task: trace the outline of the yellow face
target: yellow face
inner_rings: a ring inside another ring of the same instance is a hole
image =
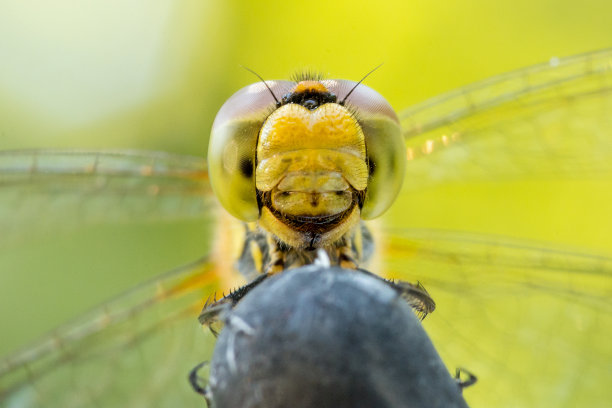
[[[239,91],[227,101],[218,114],[213,127],[208,155],[211,184],[220,201],[231,214],[247,222],[254,221],[289,246],[297,248],[311,248],[331,245],[358,224],[359,220],[373,218],[381,214],[391,205],[401,186],[406,158],[397,116],[382,96],[364,85],[342,80],[298,81],[268,81],[269,90],[263,83],[254,84]]]

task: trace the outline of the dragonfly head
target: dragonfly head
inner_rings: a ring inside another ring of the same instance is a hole
[[[397,116],[386,100],[372,89],[348,80],[305,80],[295,81],[270,81],[254,84],[240,90],[223,105],[213,125],[209,150],[209,170],[213,189],[224,207],[233,215],[245,221],[258,221],[261,226],[289,245],[296,247],[312,247],[314,233],[318,246],[328,245],[339,239],[362,219],[375,218],[384,212],[394,200],[402,184],[406,157]]]

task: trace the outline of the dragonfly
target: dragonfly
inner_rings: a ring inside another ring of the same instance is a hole
[[[612,329],[612,255],[558,243],[504,236],[507,225],[527,225],[542,217],[555,217],[560,221],[574,220],[577,230],[586,212],[606,207],[606,187],[612,183],[612,49],[560,59],[494,77],[433,98],[399,113],[406,158],[404,183],[388,213],[372,227],[376,248],[371,270],[384,277],[421,282],[437,304],[436,310],[422,322],[449,369],[464,365],[479,378],[478,384],[465,391],[466,400],[473,406],[605,406],[611,397],[608,385],[612,367],[609,333]],[[27,203],[35,196],[51,197],[54,205],[77,202],[75,219],[103,221],[112,217],[140,215],[155,217],[188,216],[206,220],[210,247],[202,258],[174,269],[119,296],[0,363],[0,407],[55,406],[200,406],[201,400],[194,395],[185,377],[192,367],[210,355],[215,337],[202,330],[196,319],[208,294],[226,289],[237,283],[229,254],[228,232],[242,228],[216,207],[205,159],[157,152],[129,151],[69,151],[25,150],[0,153],[0,206],[19,209],[2,220],[6,232],[32,212]],[[577,201],[582,212],[551,214],[528,198],[542,189],[595,185],[594,194]],[[483,203],[480,217],[492,220],[486,231],[453,229],[452,214],[461,214],[462,197],[474,195]],[[434,191],[445,191],[445,201],[435,206],[444,210],[413,222],[406,212]],[[526,197],[517,211],[492,217],[502,206],[492,191],[502,192],[501,198]],[[539,212],[535,219],[527,209],[532,204]]]

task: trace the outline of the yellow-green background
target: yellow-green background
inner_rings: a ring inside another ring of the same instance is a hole
[[[0,5],[0,149],[44,147],[139,148],[202,155],[206,153],[208,133],[217,108],[236,90],[256,79],[239,66],[248,66],[266,78],[285,78],[299,68],[317,68],[327,76],[358,79],[376,65],[385,63],[366,83],[383,94],[398,111],[427,98],[477,80],[559,56],[572,55],[612,45],[611,1],[399,1],[395,2],[353,1],[332,2],[212,1],[67,1],[33,1],[1,0]],[[84,228],[78,231],[24,230],[15,238],[0,235],[0,313],[2,329],[1,356],[91,306],[152,275],[197,257],[205,246],[205,224],[185,222],[149,224],[109,224]],[[575,246],[583,243],[582,236],[573,237],[571,229],[551,238],[534,226],[518,227],[515,235],[541,239],[552,238]],[[475,217],[462,225],[458,220],[453,228],[487,230]],[[610,243],[595,239],[585,245],[600,250],[609,248]],[[584,214],[594,224],[596,214]]]

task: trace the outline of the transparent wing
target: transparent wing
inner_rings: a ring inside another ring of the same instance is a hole
[[[409,163],[407,171],[407,188],[428,187],[435,184],[452,181],[480,180],[497,181],[518,178],[609,178],[612,170],[612,68],[612,49],[561,60],[554,59],[548,64],[540,65],[496,77],[435,98],[402,112],[400,118],[405,133]]]
[[[424,320],[424,325],[449,368],[463,367],[478,376],[478,383],[465,392],[466,399],[474,406],[522,407],[565,406],[604,406],[610,399],[609,383],[612,358],[612,350],[609,345],[609,334],[612,329],[612,258],[568,251],[500,237],[444,231],[405,230],[390,232],[391,239],[385,261],[391,277],[422,282],[437,304],[436,310]]]
[[[91,223],[122,220],[175,219],[201,218],[207,214],[210,204],[210,194],[205,159],[157,152],[135,151],[21,150],[23,151],[0,151],[0,226],[4,231],[16,232],[26,223],[30,228],[34,223],[40,228],[59,227],[69,227]]]
[[[472,406],[606,406],[612,397],[608,385],[612,372],[612,355],[608,338],[612,328],[612,259],[609,242],[612,176],[612,50],[565,59],[507,74],[443,95],[405,111],[400,117],[406,132],[408,162],[405,185],[397,204],[391,211],[388,249],[383,256],[392,276],[407,280],[420,280],[438,304],[435,312],[425,320],[425,325],[450,368],[464,367],[478,375],[479,383],[464,393]]]
[[[59,328],[41,342],[0,362],[0,407],[173,406],[189,401],[195,406],[202,401],[189,389],[186,377],[193,365],[209,358],[212,339],[202,331],[197,319],[204,298],[220,288],[219,274],[206,259],[178,269],[141,286],[85,315],[71,325]],[[212,224],[217,214],[213,211],[205,161],[199,158],[144,151],[75,151],[24,150],[0,152],[0,249],[23,248],[26,257],[32,240],[44,232],[54,241],[57,229],[64,229],[68,238],[85,225],[115,223],[139,224],[179,220],[193,220],[203,227],[202,253],[210,252]],[[28,278],[34,287],[40,283],[38,270]],[[67,253],[65,262],[69,263],[81,250]],[[34,271],[11,270],[5,273],[29,274]],[[93,293],[97,288],[85,286],[82,290]],[[74,243],[73,248],[82,248],[89,243]],[[55,273],[53,269],[42,269],[41,274]],[[116,240],[126,239],[115,235]]]
[[[189,386],[186,376],[194,365],[209,358],[213,344],[213,337],[202,329],[196,318],[203,304],[203,299],[219,286],[209,260],[203,259],[170,272],[139,287],[85,315],[70,325],[60,328],[41,342],[0,362],[0,407],[88,407],[92,406],[153,407],[197,406],[202,400]]]

